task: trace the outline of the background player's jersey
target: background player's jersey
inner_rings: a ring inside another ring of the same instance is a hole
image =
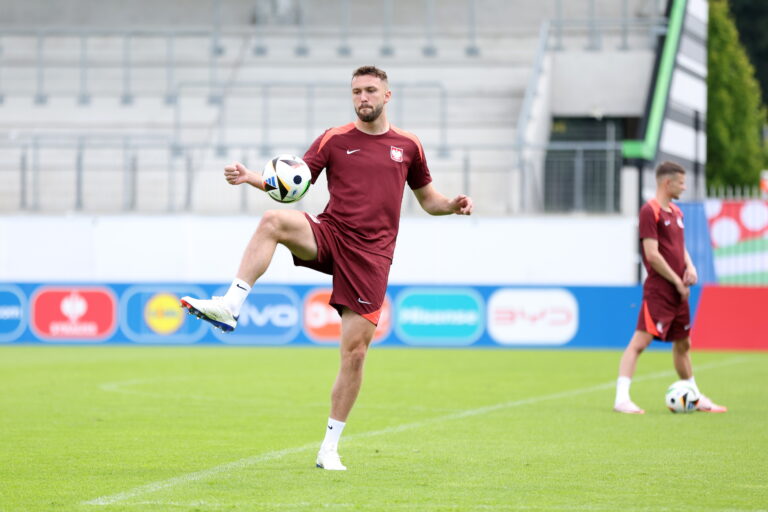
[[[399,225],[401,206],[405,182],[413,189],[421,188],[432,181],[421,144],[415,136],[392,125],[386,133],[379,135],[369,135],[357,129],[353,122],[343,126],[332,128],[316,139],[303,158],[312,171],[312,183],[325,168],[330,199],[323,213],[317,217],[322,221],[332,223],[348,236],[348,241],[360,249],[392,258]]]
[[[639,216],[639,235],[641,240],[647,238],[658,240],[659,251],[674,272],[682,278],[686,267],[685,260],[684,227],[682,211],[674,204],[670,203],[670,212],[663,210],[656,199],[652,199],[641,208]],[[641,241],[642,261],[648,273],[645,285],[646,289],[652,287],[677,293],[673,284],[659,274],[648,262],[643,246]]]

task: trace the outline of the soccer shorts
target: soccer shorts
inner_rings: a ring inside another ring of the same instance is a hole
[[[333,287],[329,303],[341,314],[344,306],[364,317],[377,326],[385,297],[391,260],[384,256],[368,252],[357,248],[347,240],[343,233],[332,224],[305,213],[313,232],[318,248],[317,259],[310,261],[302,260],[293,255],[294,265],[310,268],[333,276]]]
[[[690,313],[688,300],[681,301],[679,296],[675,293],[675,297],[667,294],[644,290],[642,305],[639,315],[637,329],[652,334],[657,340],[672,342],[689,337],[690,333]]]

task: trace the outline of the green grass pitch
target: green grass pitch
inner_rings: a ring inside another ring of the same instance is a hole
[[[669,351],[650,351],[642,356],[632,390],[634,400],[648,411],[644,416],[619,415],[611,411],[619,351],[447,350],[375,348],[369,353],[363,390],[339,446],[347,472],[329,472],[314,468],[314,456],[322,438],[338,356],[335,349],[313,348],[179,347],[70,347],[0,346],[0,512],[85,511],[352,511],[752,511],[768,509],[768,353],[694,352],[697,381],[704,392],[731,408],[727,414],[674,415],[664,408],[663,395],[674,378]]]

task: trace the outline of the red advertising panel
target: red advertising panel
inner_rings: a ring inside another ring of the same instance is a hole
[[[768,287],[744,287],[704,286],[700,300],[691,336],[693,349],[726,350],[768,350],[768,323],[765,319],[768,302]]]
[[[341,318],[335,309],[329,303],[332,290],[323,288],[311,291],[306,295],[304,303],[304,330],[308,337],[314,341],[324,343],[338,343],[341,335]],[[388,297],[385,297],[378,325],[374,334],[374,342],[385,338],[390,331],[391,317],[391,305]]]
[[[111,337],[116,327],[116,300],[112,292],[107,287],[41,287],[34,294],[31,301],[31,326],[36,335],[47,341],[98,341]]]

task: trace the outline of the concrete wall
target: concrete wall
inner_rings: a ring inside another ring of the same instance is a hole
[[[552,111],[554,116],[584,116],[643,117],[646,99],[653,69],[654,53],[648,49],[632,51],[606,51],[600,52],[578,51],[554,52],[554,59],[552,85]]]
[[[0,281],[21,282],[229,282],[236,272],[242,252],[258,222],[258,217],[202,216],[0,216]],[[390,278],[390,283],[544,284],[577,285],[630,285],[635,283],[636,262],[635,217],[599,217],[543,216],[539,217],[495,218],[424,217],[403,219]],[[288,251],[280,247],[263,281],[289,283],[328,283],[327,276],[293,266]]]

